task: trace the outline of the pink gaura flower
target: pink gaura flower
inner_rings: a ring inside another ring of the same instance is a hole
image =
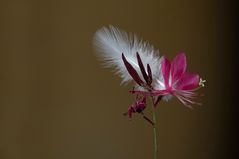
[[[191,107],[190,104],[200,104],[193,101],[194,98],[198,96],[198,94],[194,92],[199,88],[200,84],[200,78],[198,74],[187,73],[186,70],[187,65],[186,61],[186,57],[184,53],[180,53],[173,59],[172,63],[165,57],[163,57],[161,64],[161,68],[162,80],[157,80],[153,91],[149,92],[150,91],[132,91],[132,93],[141,94],[147,96],[174,96],[178,98],[185,106],[187,106]]]

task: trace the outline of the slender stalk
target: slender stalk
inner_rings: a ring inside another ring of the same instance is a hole
[[[156,111],[156,107],[161,100],[162,97],[160,96],[155,99],[156,98],[152,97],[152,109],[153,121],[154,125],[153,129],[154,135],[154,159],[158,159],[158,141],[157,137],[158,138],[157,123]]]
[[[158,154],[158,149],[157,134],[157,130],[156,125],[157,127],[156,118],[156,110],[154,106],[153,106],[152,110],[153,108],[153,114],[152,112],[153,116],[153,120],[154,124],[153,130],[154,134],[154,159],[157,159],[158,157],[157,158]]]

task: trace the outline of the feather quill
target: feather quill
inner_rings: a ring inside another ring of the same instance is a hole
[[[160,65],[161,59],[157,56],[160,52],[154,50],[154,47],[147,42],[138,39],[136,35],[132,34],[128,34],[124,31],[112,26],[104,27],[100,29],[95,33],[94,40],[94,45],[98,55],[103,62],[105,67],[114,67],[116,74],[119,74],[122,79],[122,83],[128,82],[132,80],[132,78],[129,74],[127,70],[121,57],[122,53],[123,53],[128,62],[131,64],[140,76],[142,80],[143,78],[140,69],[137,62],[137,57],[136,53],[138,52],[142,60],[144,67],[147,68],[147,64],[149,64],[151,68],[152,74],[154,77],[158,77],[161,71]]]

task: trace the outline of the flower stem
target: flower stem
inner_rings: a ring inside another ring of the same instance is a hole
[[[152,109],[153,121],[154,125],[153,129],[154,135],[154,159],[158,159],[158,144],[157,135],[158,137],[157,124],[156,109],[157,106],[160,101],[161,101],[162,97],[163,96],[160,96],[155,99],[156,98],[152,97]]]
[[[154,159],[157,159],[158,153],[158,148],[157,135],[156,120],[156,110],[154,106],[153,107],[153,119],[154,125],[153,129],[154,135]]]

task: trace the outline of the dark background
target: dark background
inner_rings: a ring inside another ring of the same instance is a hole
[[[153,136],[152,128],[137,115],[130,121],[122,115],[134,99],[128,92],[132,85],[120,86],[120,78],[114,75],[110,69],[103,69],[94,52],[92,41],[95,31],[103,26],[111,24],[142,37],[159,49],[161,55],[166,55],[171,59],[180,51],[186,51],[188,62],[188,71],[197,72],[207,81],[206,86],[201,91],[206,95],[200,99],[204,106],[197,106],[192,110],[185,107],[175,99],[161,103],[158,109],[159,143],[159,158],[170,159],[205,159],[236,158],[235,153],[238,149],[237,134],[237,117],[238,108],[235,101],[238,95],[236,75],[237,65],[235,56],[238,51],[236,44],[236,4],[229,1],[218,1],[164,0],[124,0],[78,1],[68,0],[48,1],[0,0],[0,159],[92,159],[96,158],[105,159],[144,159],[152,158],[153,150]]]

